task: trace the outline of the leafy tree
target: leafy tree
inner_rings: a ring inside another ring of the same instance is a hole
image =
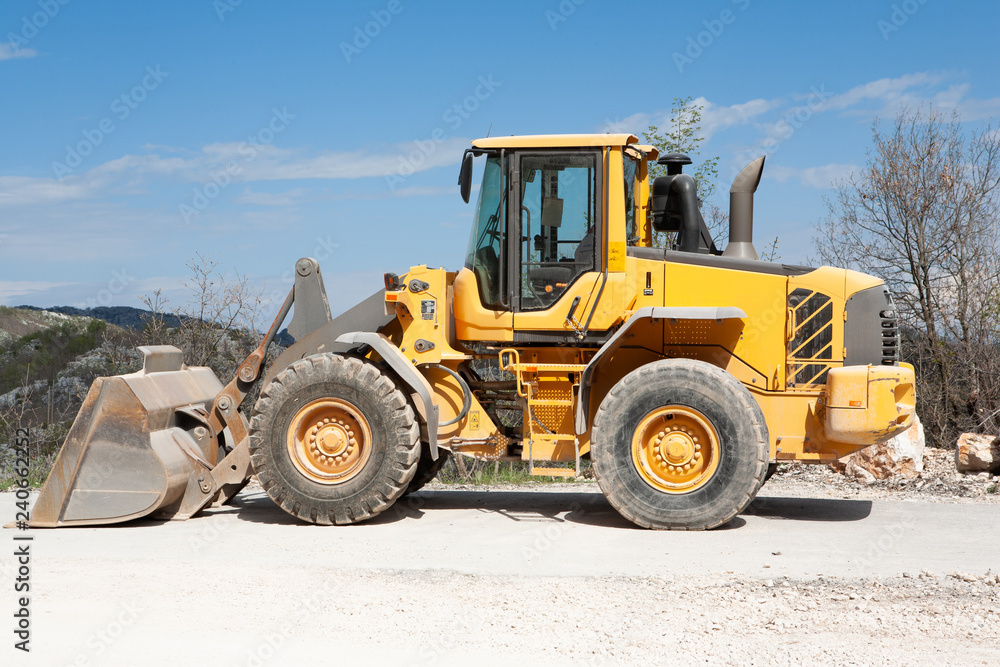
[[[701,132],[702,112],[703,106],[694,103],[689,95],[684,98],[675,98],[671,110],[670,126],[664,131],[655,125],[650,125],[648,129],[642,133],[644,140],[658,148],[661,155],[669,153],[684,153],[692,159],[694,170],[690,172],[698,184],[699,197],[704,201],[708,201],[715,192],[719,160],[719,156],[709,157],[699,162],[701,147],[705,139]],[[667,173],[666,167],[655,163],[650,167],[649,174],[651,179]]]
[[[654,124],[641,134],[645,141],[659,149],[661,155],[669,153],[684,153],[692,159],[692,165],[687,170],[697,181],[699,198],[703,204],[702,213],[716,246],[722,248],[728,233],[728,210],[718,205],[713,199],[717,188],[719,156],[700,158],[705,138],[701,131],[703,105],[693,103],[692,97],[674,98],[671,109],[668,129],[663,130]],[[760,251],[761,260],[774,261],[780,258],[777,251],[780,239],[776,238]],[[655,244],[670,247],[675,240],[675,234],[656,232],[654,238]],[[655,163],[650,166],[649,175],[651,179],[667,173],[666,167]]]

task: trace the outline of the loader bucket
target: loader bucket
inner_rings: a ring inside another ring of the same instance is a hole
[[[142,371],[121,376],[98,378],[93,384],[71,428],[31,514],[30,526],[49,527],[117,523],[149,515],[161,518],[187,518],[203,506],[216,491],[210,472],[218,458],[218,443],[207,418],[214,398],[223,387],[209,367],[184,367],[180,350],[171,346],[138,347],[145,357]]]

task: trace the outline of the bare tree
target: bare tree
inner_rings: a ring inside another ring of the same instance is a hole
[[[835,196],[827,202],[829,214],[815,241],[823,262],[855,268],[883,278],[893,293],[904,332],[904,355],[917,367],[919,408],[923,421],[942,444],[951,444],[958,432],[984,427],[996,432],[1000,405],[1000,324],[997,319],[1000,293],[1000,264],[996,237],[1000,199],[1000,137],[989,125],[967,134],[958,116],[924,108],[902,110],[886,130],[876,121],[865,168],[836,184]]]
[[[261,335],[255,329],[262,309],[262,291],[254,288],[246,275],[235,272],[231,275],[219,268],[219,260],[199,254],[187,263],[192,276],[182,284],[191,291],[191,298],[173,314],[177,319],[177,327],[168,326],[167,310],[169,303],[159,290],[141,299],[151,312],[145,328],[145,340],[149,343],[169,343],[181,348],[189,365],[210,366],[221,378],[228,378],[234,373],[237,366],[259,343]]]

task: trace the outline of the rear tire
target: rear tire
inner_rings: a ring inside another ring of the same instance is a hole
[[[592,458],[596,479],[609,502],[626,518],[640,526],[657,529],[705,530],[724,525],[747,507],[761,487],[769,460],[768,432],[762,412],[750,393],[731,374],[704,362],[684,358],[657,361],[631,372],[612,388],[596,413],[592,433]]]
[[[404,491],[415,473],[419,454],[419,431],[412,406],[392,378],[366,360],[324,353],[302,359],[280,372],[263,391],[254,409],[250,430],[251,465],[266,493],[285,511],[303,521],[320,524],[349,524],[368,519],[387,509]]]

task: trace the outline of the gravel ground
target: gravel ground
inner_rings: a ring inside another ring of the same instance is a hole
[[[458,625],[440,628],[448,650],[463,653],[484,645],[499,652],[529,649],[539,662],[588,664],[833,665],[996,665],[1000,657],[1000,575],[992,569],[985,572],[902,572],[895,578],[840,579],[819,577],[805,580],[753,578],[722,572],[695,578],[687,577],[555,579],[547,582],[436,575],[463,609]],[[1000,477],[991,474],[963,475],[955,471],[953,450],[926,448],[923,473],[912,479],[901,477],[865,484],[822,465],[783,463],[764,487],[762,496],[991,504],[1000,504]],[[583,480],[573,484],[536,485],[533,490],[557,491],[594,484]],[[535,628],[525,636],[512,630],[529,626]],[[1000,570],[1000,535],[998,539],[996,570]],[[457,488],[434,482],[429,489]],[[550,592],[539,598],[539,588]]]
[[[747,579],[720,574],[698,578],[522,578],[471,576],[434,572],[422,574],[361,575],[373,584],[361,589],[380,591],[374,600],[369,593],[349,603],[346,613],[364,618],[366,605],[387,605],[397,612],[367,630],[365,640],[377,645],[403,625],[422,625],[430,638],[409,664],[460,664],[456,656],[476,657],[488,664],[525,660],[536,664],[631,665],[647,664],[772,665],[995,665],[1000,637],[1000,583],[993,575],[966,582],[962,578],[929,576],[877,581],[804,581]],[[432,598],[434,608],[447,610],[428,619],[411,605]]]
[[[794,463],[781,463],[777,472],[765,485],[765,494],[786,497],[903,500],[918,500],[932,502],[1000,504],[1000,476],[987,473],[964,475],[955,470],[954,451],[927,447],[924,452],[924,470],[918,477],[910,479],[900,476],[867,484],[832,470],[829,466]]]
[[[835,575],[812,559],[799,575],[780,576],[777,564],[804,546],[794,532],[803,530],[804,518],[748,515],[731,533],[674,534],[632,530],[616,521],[593,524],[560,522],[572,513],[556,502],[546,524],[501,517],[503,499],[453,507],[441,503],[443,489],[485,490],[433,482],[438,508],[419,515],[352,527],[326,528],[294,524],[257,491],[256,500],[187,522],[36,534],[38,591],[33,601],[39,654],[0,653],[0,664],[174,665],[209,656],[221,664],[254,666],[319,663],[335,656],[338,664],[463,665],[997,665],[1000,648],[1000,537],[995,563],[980,559],[982,571],[929,571],[884,561],[878,576],[847,577],[843,572],[868,572],[860,565]],[[924,474],[913,480],[861,484],[823,466],[783,465],[761,492],[766,497],[997,504],[996,478],[956,477],[949,451],[927,450]],[[864,556],[871,523],[887,512],[836,524],[825,523],[821,502],[809,530],[839,532],[837,551]],[[553,530],[551,550],[511,572],[509,542],[529,540]],[[981,533],[974,524],[927,548],[939,555],[967,551]],[[509,487],[520,491],[598,493],[594,481]],[[776,557],[758,571],[741,569],[751,550]],[[592,576],[582,576],[575,564],[599,558],[611,559]],[[716,544],[730,559],[709,559],[705,544]],[[615,554],[628,554],[629,570],[613,567]],[[587,535],[577,548],[563,549],[576,535]],[[191,536],[202,536],[205,546],[190,550]]]

